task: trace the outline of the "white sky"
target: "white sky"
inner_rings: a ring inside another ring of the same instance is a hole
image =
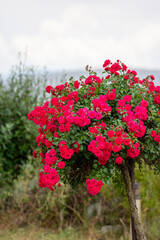
[[[7,72],[17,61],[18,52],[24,52],[27,48],[27,63],[36,65],[40,67],[47,66],[47,69],[56,70],[67,70],[83,68],[88,64],[94,67],[100,67],[103,63],[105,59],[115,60],[120,59],[127,65],[140,68],[153,69],[160,69],[160,1],[156,0],[99,0],[4,0],[0,0],[0,72]]]

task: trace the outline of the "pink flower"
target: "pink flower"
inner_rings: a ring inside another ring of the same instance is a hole
[[[64,161],[60,161],[61,162],[58,162],[57,166],[59,167],[57,168],[63,169],[65,166],[65,162]]]
[[[59,99],[63,102],[67,101],[66,100],[66,97],[63,96]]]
[[[155,89],[157,93],[160,93],[160,86],[156,86],[156,89]]]
[[[139,83],[139,79],[136,77],[134,77],[134,81],[135,83]]]
[[[130,104],[126,104],[125,107],[126,110],[131,110],[131,105]]]
[[[102,114],[99,112],[97,112],[95,118],[98,120],[102,119]]]
[[[128,80],[129,78],[126,74],[124,77],[125,80]]]
[[[150,92],[156,91],[154,90],[156,89],[154,85],[154,84],[150,85],[149,88]]]
[[[89,78],[88,77],[85,81],[86,86],[87,85],[93,83],[93,80]]]
[[[110,77],[110,75],[108,75],[107,74],[106,79],[109,79]]]
[[[121,139],[123,138],[119,137],[115,139],[115,143],[119,145],[121,144],[123,140]]]
[[[49,165],[44,165],[43,169],[45,173],[46,172],[47,173],[48,171],[49,173],[51,169]]]
[[[122,146],[120,144],[119,146],[115,145],[115,147],[113,144],[112,151],[115,152],[119,152],[122,148]]]
[[[49,155],[52,156],[56,156],[56,154],[57,154],[55,149],[51,149],[49,152]]]
[[[59,102],[59,99],[57,98],[52,98],[51,100],[51,104],[55,106],[58,106]]]
[[[89,111],[88,115],[91,119],[95,118],[96,114],[96,112],[94,111]]]
[[[50,93],[52,89],[52,86],[47,86],[46,88],[46,92]]]
[[[35,151],[32,152],[34,158],[37,158],[37,155]]]
[[[55,185],[59,182],[60,178],[56,170],[57,169],[52,168],[49,173],[45,174],[42,172],[39,173],[40,178],[39,179],[39,185],[41,188],[45,188],[45,187],[49,188],[52,192],[54,189]]]
[[[58,119],[59,124],[62,124],[66,122],[66,119],[62,116],[61,115]]]
[[[136,144],[135,143],[133,148],[129,147],[131,148],[127,150],[127,156],[129,156],[131,158],[137,158],[135,157],[139,156],[140,152],[139,148],[138,150],[139,144],[138,145]]]
[[[86,183],[88,188],[88,192],[92,195],[96,195],[100,190],[103,185],[103,182],[100,180],[98,181],[94,179],[89,180],[88,178],[86,181]]]
[[[155,131],[151,131],[150,135],[153,137],[155,137],[157,134],[157,132]]]
[[[125,105],[125,101],[122,99],[121,98],[118,102],[118,104],[121,108],[122,107]]]
[[[76,80],[74,83],[74,86],[77,90],[79,87],[80,83]]]
[[[131,100],[131,95],[125,95],[123,98],[125,102],[130,102]]]
[[[107,65],[109,65],[111,61],[108,59],[107,61],[106,59],[103,65],[104,69]]]
[[[54,132],[54,137],[60,138],[58,137],[60,137],[57,132]]]
[[[108,94],[108,100],[112,100],[116,99],[116,94],[113,92],[112,92]]]
[[[103,143],[104,141],[104,139],[107,140],[101,136],[99,135],[100,136],[96,136],[96,141],[99,143]]]
[[[145,108],[149,105],[148,101],[142,99],[141,101],[141,105],[140,103],[141,107],[145,107]]]
[[[126,71],[127,70],[127,66],[125,64],[121,64],[123,65],[123,70]]]
[[[137,72],[133,70],[132,73],[135,77],[137,74]]]
[[[123,158],[119,156],[117,156],[115,160],[115,163],[118,164],[122,164],[123,160]]]
[[[110,130],[107,132],[108,137],[111,138],[114,136],[114,131]]]
[[[116,71],[118,71],[122,68],[121,67],[118,63],[113,63],[115,64],[112,64],[110,68],[110,72],[115,74],[118,75],[120,74]]]
[[[154,138],[154,142],[155,141],[158,143],[160,143],[160,135],[156,135]]]
[[[123,144],[127,146],[130,145],[130,139],[124,139],[123,142]]]

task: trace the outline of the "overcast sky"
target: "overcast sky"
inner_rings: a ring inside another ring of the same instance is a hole
[[[100,67],[103,63],[105,59],[115,60],[120,59],[127,65],[140,68],[151,69],[160,69],[160,1],[156,0],[149,1],[147,0],[103,0],[46,0],[0,0],[0,72],[7,72],[11,66],[17,63],[17,58],[18,52],[23,52],[27,51],[27,63],[41,67],[45,66],[49,69],[54,70],[60,70],[83,69],[88,64],[94,67]]]

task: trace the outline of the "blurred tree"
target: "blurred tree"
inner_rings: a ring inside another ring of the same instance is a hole
[[[48,74],[46,70],[40,72],[33,67],[29,67],[22,61],[20,56],[19,64],[13,67],[6,82],[1,77],[0,84],[0,150],[0,186],[6,183],[11,183],[13,178],[14,178],[19,174],[20,170],[22,164],[27,161],[27,157],[32,151],[31,145],[33,147],[35,141],[36,131],[37,128],[32,126],[29,120],[28,122],[27,116],[28,112],[36,106],[41,104],[46,99],[46,95],[42,90],[46,85]]]

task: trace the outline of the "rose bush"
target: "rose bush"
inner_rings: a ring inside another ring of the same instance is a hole
[[[127,66],[118,60],[114,64],[110,60],[106,60],[103,65],[104,69],[101,76],[97,76],[97,74],[88,68],[89,77],[81,76],[79,80],[70,79],[70,81],[55,87],[47,86],[46,91],[52,95],[51,101],[46,102],[42,107],[38,106],[28,114],[28,119],[40,126],[39,130],[39,134],[36,139],[39,149],[33,152],[34,157],[40,155],[43,165],[43,171],[40,172],[39,185],[43,188],[47,187],[52,191],[58,186],[60,186],[59,181],[66,183],[68,182],[74,187],[81,183],[86,182],[90,194],[95,195],[99,192],[103,184],[108,182],[114,173],[122,173],[126,187],[127,195],[131,190],[129,175],[130,162],[136,162],[140,164],[143,160],[147,164],[153,166],[156,171],[159,171],[160,144],[160,86],[154,86],[154,76],[152,75],[141,80],[137,75],[136,71],[127,69]],[[142,238],[136,228],[138,238],[136,239],[145,239],[144,233]],[[134,197],[128,195],[130,201]],[[136,208],[134,214],[136,214]]]

